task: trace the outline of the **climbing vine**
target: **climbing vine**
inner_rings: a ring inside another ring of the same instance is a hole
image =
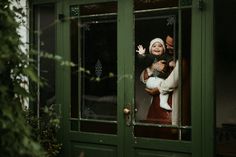
[[[59,124],[59,120],[56,116],[54,111],[50,107],[43,110],[44,115],[41,119],[37,119],[32,115],[29,114],[29,110],[24,109],[25,103],[27,103],[34,99],[35,94],[30,92],[28,88],[29,82],[42,85],[43,84],[39,77],[37,76],[35,64],[33,59],[34,53],[27,50],[23,50],[24,44],[20,39],[20,36],[17,31],[20,25],[24,24],[24,20],[25,14],[19,4],[20,0],[0,0],[0,67],[0,139],[0,156],[9,157],[35,157],[54,156],[59,153],[60,147],[55,138],[55,129],[57,129]],[[52,58],[60,61],[64,64],[60,57],[56,56],[46,56],[49,54],[44,53],[43,57]],[[46,121],[50,123],[43,123]],[[33,131],[37,130],[37,132]],[[48,147],[48,149],[44,148]]]

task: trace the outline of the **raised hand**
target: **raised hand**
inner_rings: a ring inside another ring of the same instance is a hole
[[[137,48],[139,49],[135,51],[139,53],[139,55],[140,55],[144,56],[145,54],[146,49],[145,48],[144,49],[142,45],[138,45]]]

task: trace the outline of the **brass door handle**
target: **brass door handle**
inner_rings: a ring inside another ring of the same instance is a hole
[[[125,108],[124,106],[123,112],[125,117],[126,124],[127,126],[131,126],[132,119],[131,116],[131,106],[129,103],[128,106],[127,104]]]
[[[123,110],[124,114],[127,115],[131,113],[130,109],[125,107]]]

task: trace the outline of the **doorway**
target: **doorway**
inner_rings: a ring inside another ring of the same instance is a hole
[[[111,1],[81,1],[67,2],[65,6],[65,14],[70,16],[64,20],[65,56],[77,65],[68,69],[64,74],[64,91],[66,95],[64,103],[64,130],[65,152],[66,156],[71,156],[76,157],[81,156],[91,157],[96,156],[109,157],[116,156],[121,157],[176,156],[186,157],[191,155],[192,126],[191,125],[191,103],[190,99],[191,91],[191,59],[192,1],[165,0],[155,1],[136,0],[134,1]],[[147,91],[147,80],[144,76],[146,71],[150,70],[152,66],[163,60],[162,66],[166,68],[165,70],[159,70],[159,74],[155,74],[157,70],[149,71],[148,77],[159,77],[162,73],[166,73],[162,80],[163,87],[159,87],[159,93],[151,93]],[[162,54],[169,53],[170,59],[162,58],[155,56],[148,57],[152,48],[155,43],[159,43],[163,50]],[[170,109],[166,109],[160,106],[161,98],[161,94],[168,97],[166,102],[170,107]],[[145,55],[140,54],[136,51],[141,44],[145,50]],[[170,66],[171,60],[174,65]]]

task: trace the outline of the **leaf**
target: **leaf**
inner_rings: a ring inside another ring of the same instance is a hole
[[[28,94],[28,91],[24,88],[17,84],[14,86],[14,92],[25,97],[30,97],[31,96],[29,92]]]
[[[7,120],[14,121],[14,116],[12,115],[12,111],[10,106],[7,107],[7,106],[3,108],[2,111],[3,115]]]
[[[35,72],[34,72],[33,68],[29,67],[28,67],[24,69],[23,70],[24,74],[30,78],[30,80],[34,82],[39,83],[39,85],[42,85],[42,83]]]
[[[96,77],[95,81],[99,82],[100,80],[101,82],[101,78],[100,77]]]
[[[107,75],[111,78],[114,77],[114,73],[110,72],[109,71],[109,75]]]

